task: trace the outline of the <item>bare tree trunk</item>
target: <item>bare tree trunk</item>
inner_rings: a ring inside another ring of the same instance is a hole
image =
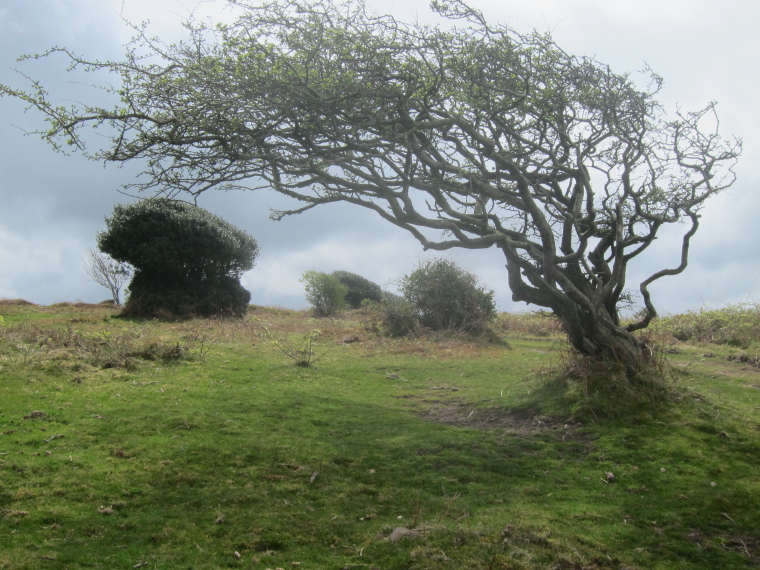
[[[103,252],[88,248],[85,270],[90,277],[97,283],[110,290],[115,305],[120,305],[120,293],[123,287],[128,283],[132,276],[132,268],[128,264],[118,262]]]
[[[619,365],[629,377],[633,376],[642,372],[646,366],[648,352],[645,345],[631,333],[618,323],[617,315],[611,316],[601,309],[597,315],[586,315],[579,309],[575,311],[555,311],[567,332],[569,341],[573,348],[580,353],[598,361],[613,363]]]

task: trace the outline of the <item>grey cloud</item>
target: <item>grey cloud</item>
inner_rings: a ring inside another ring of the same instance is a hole
[[[742,300],[758,295],[760,259],[756,213],[760,211],[760,194],[755,191],[760,160],[759,114],[754,96],[759,79],[751,73],[760,52],[760,40],[752,29],[760,14],[760,5],[742,2],[744,13],[715,0],[694,4],[688,19],[659,18],[656,13],[626,19],[624,12],[611,13],[602,0],[537,1],[514,7],[505,2],[474,2],[501,21],[512,21],[518,8],[521,27],[552,28],[558,42],[570,52],[594,55],[619,71],[639,69],[644,60],[666,77],[665,101],[672,108],[677,101],[689,106],[718,100],[724,134],[734,133],[746,139],[746,154],[737,170],[741,177],[730,195],[717,199],[705,209],[702,228],[694,240],[691,265],[683,275],[661,281],[652,287],[656,304],[663,312],[676,312],[703,305]],[[19,296],[41,303],[74,300],[98,301],[108,297],[107,292],[88,280],[82,266],[85,250],[92,246],[114,204],[130,200],[117,191],[137,175],[134,166],[121,169],[54,154],[42,141],[24,136],[13,124],[30,130],[43,125],[39,117],[14,100],[0,100],[0,297]],[[279,222],[269,221],[269,208],[288,208],[289,200],[271,192],[207,194],[198,203],[251,233],[262,246],[258,266],[243,278],[256,303],[300,307],[306,304],[298,278],[305,269],[354,271],[387,287],[426,256],[413,237],[369,212],[344,204],[324,206]],[[130,33],[119,17],[121,1],[42,0],[35,2],[14,2],[0,10],[0,82],[23,87],[23,79],[14,73],[16,56],[60,44],[95,57],[118,57]],[[497,251],[458,251],[448,253],[496,292],[500,309],[524,309],[512,303],[503,262]],[[99,94],[81,85],[71,84],[62,58],[23,65],[35,77],[43,79],[53,95],[88,100]],[[640,277],[677,262],[678,242],[665,234],[651,253],[632,268],[630,277]],[[186,14],[179,0],[159,0],[137,3],[126,0],[127,16],[145,19],[161,16],[161,33],[170,33],[166,14]],[[426,1],[405,2],[403,9],[427,19]],[[378,11],[402,8],[377,0]],[[187,0],[183,4],[191,9],[198,3]],[[59,11],[46,9],[57,4]]]

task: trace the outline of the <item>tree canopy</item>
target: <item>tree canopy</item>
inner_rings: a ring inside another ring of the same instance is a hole
[[[704,201],[734,183],[733,167],[740,153],[740,141],[721,138],[713,102],[696,111],[665,112],[657,97],[662,81],[651,70],[637,76],[617,73],[596,59],[567,54],[545,33],[520,34],[506,25],[489,23],[481,13],[459,0],[434,0],[430,7],[442,18],[439,25],[410,24],[370,12],[362,2],[275,0],[260,5],[249,0],[230,0],[242,11],[235,23],[214,27],[190,22],[188,40],[167,46],[142,29],[121,61],[92,61],[60,48],[77,68],[112,71],[118,80],[111,89],[121,101],[113,110],[83,105],[57,107],[39,82],[26,91],[2,87],[4,94],[22,98],[48,116],[50,130],[41,134],[60,149],[63,141],[99,160],[121,162],[145,160],[139,189],[196,195],[210,189],[271,187],[304,203],[301,208],[274,213],[277,219],[329,202],[346,201],[369,209],[415,236],[427,250],[498,248],[504,253],[512,298],[552,309],[561,319],[576,350],[596,358],[613,358],[636,368],[646,352],[631,332],[646,327],[656,313],[648,288],[652,281],[684,271]],[[685,222],[678,266],[655,269],[638,287],[645,307],[638,322],[622,325],[617,306],[625,294],[628,264],[651,246],[663,226]],[[91,127],[105,132],[110,143],[92,151],[86,147],[82,134]]]
[[[143,270],[196,277],[200,279],[227,276],[238,278],[245,272],[253,268],[258,252],[258,244],[249,234],[202,208],[182,201],[157,198],[150,198],[132,204],[115,206],[112,216],[106,219],[107,230],[97,235],[98,247],[115,259]]]
[[[244,314],[251,295],[238,283],[242,273],[253,268],[258,252],[258,245],[250,235],[211,213],[192,204],[164,198],[149,198],[136,203],[116,206],[111,217],[106,219],[107,230],[99,234],[97,240],[99,249],[117,261],[130,264],[135,270],[124,314],[139,316],[216,316]]]

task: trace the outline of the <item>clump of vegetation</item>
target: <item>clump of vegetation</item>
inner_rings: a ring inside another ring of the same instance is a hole
[[[570,347],[560,352],[559,363],[545,373],[551,398],[561,397],[571,417],[584,420],[606,417],[625,417],[631,415],[631,410],[635,409],[637,414],[645,414],[648,410],[661,412],[683,397],[665,357],[665,351],[660,345],[652,345],[645,366],[633,376],[623,363],[611,361],[599,361],[582,354]]]
[[[334,271],[331,275],[336,278],[346,287],[347,291],[344,297],[346,302],[351,309],[359,309],[364,301],[375,302],[381,301],[383,297],[383,292],[381,287],[375,283],[357,274],[346,271]]]
[[[754,343],[760,341],[760,303],[742,303],[727,306],[719,309],[702,309],[690,311],[684,314],[672,315],[657,319],[652,326],[652,330],[660,334],[667,334],[680,342],[694,342],[720,344],[724,344],[745,349],[750,347]]]
[[[120,368],[134,371],[142,361],[170,363],[183,360],[204,359],[208,351],[208,346],[202,336],[180,341],[167,341],[140,328],[125,328],[114,331],[111,327],[74,326],[58,327],[43,326],[28,322],[6,324],[0,320],[0,355],[12,362],[19,362],[23,365],[74,372],[90,367],[103,369]]]
[[[0,306],[34,306],[35,304],[23,299],[0,299]]]
[[[127,263],[134,267],[134,276],[129,287],[129,296],[121,316],[166,318],[209,317],[239,317],[245,314],[251,294],[239,284],[242,273],[253,268],[259,250],[256,241],[248,234],[207,211],[194,205],[179,201],[160,198],[152,198],[128,205],[117,205],[111,217],[106,220],[107,230],[98,235],[98,248],[120,263]]]
[[[315,313],[321,317],[328,317],[334,315],[347,307],[346,296],[349,290],[336,276],[325,273],[310,270],[305,272],[300,280],[304,285],[307,300],[311,305]]]
[[[420,325],[415,307],[409,302],[402,297],[389,296],[384,298],[381,304],[373,305],[379,309],[379,329],[384,334],[391,337],[405,337],[417,331]]]
[[[493,291],[487,291],[479,285],[478,278],[473,274],[459,267],[452,261],[440,258],[424,261],[411,273],[400,280],[399,286],[404,298],[413,309],[414,315],[421,325],[434,330],[458,330],[468,332],[483,332],[496,315]]]

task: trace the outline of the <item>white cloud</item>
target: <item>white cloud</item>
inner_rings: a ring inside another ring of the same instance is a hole
[[[83,253],[87,245],[80,240],[64,235],[39,231],[32,235],[21,235],[9,232],[6,227],[0,225],[0,266],[2,273],[0,280],[0,298],[23,298],[34,303],[45,304],[61,301],[88,300],[96,302],[108,297],[107,292],[90,281],[83,270]]]

